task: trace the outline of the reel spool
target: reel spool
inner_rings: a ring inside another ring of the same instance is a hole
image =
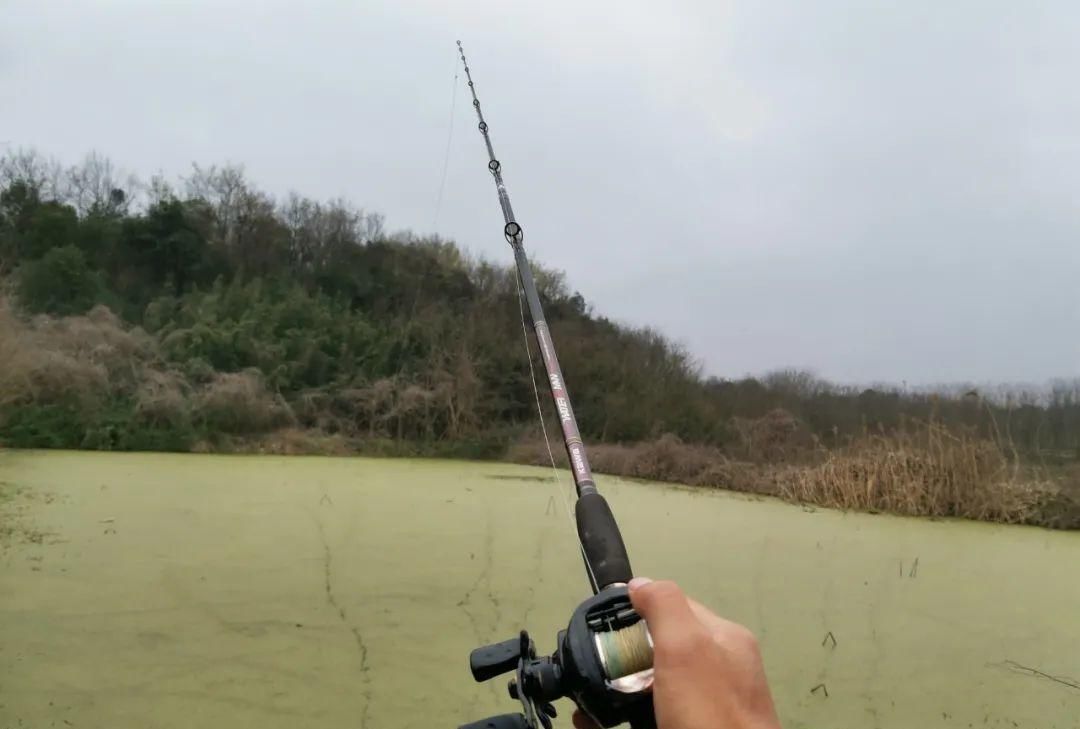
[[[642,619],[632,626],[613,631],[594,633],[594,640],[598,656],[606,677],[613,683],[636,674],[652,670],[653,660],[653,642],[646,624]]]

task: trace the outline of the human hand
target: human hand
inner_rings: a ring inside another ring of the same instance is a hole
[[[631,600],[637,612],[645,619],[654,643],[654,669],[653,702],[658,729],[780,729],[767,682],[757,640],[747,628],[719,617],[683,593],[675,583],[636,578],[629,584]],[[576,711],[573,720],[576,729],[596,729],[591,719]]]

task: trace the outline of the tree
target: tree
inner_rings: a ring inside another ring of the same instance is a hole
[[[136,236],[133,244],[138,247],[141,259],[155,281],[161,284],[171,283],[174,295],[179,296],[195,281],[212,267],[207,258],[207,243],[191,220],[185,205],[180,200],[172,199],[159,202],[151,207],[143,220],[142,230]]]
[[[76,243],[79,223],[75,209],[68,205],[55,201],[45,201],[36,207],[31,218],[30,227],[23,236],[19,251],[19,257],[33,259],[38,258],[55,248],[69,246]]]
[[[41,203],[38,189],[25,181],[20,179],[11,183],[0,192],[0,274],[5,273],[16,265],[24,245],[23,241],[31,225],[34,213]]]

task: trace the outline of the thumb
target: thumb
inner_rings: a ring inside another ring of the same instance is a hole
[[[687,597],[675,582],[659,581],[655,582],[635,579],[630,585],[630,598],[635,609],[645,620],[658,652],[680,653],[684,650],[692,652],[705,630],[693,612]]]

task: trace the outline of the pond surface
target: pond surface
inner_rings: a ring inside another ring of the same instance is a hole
[[[446,727],[513,708],[502,680],[476,686],[467,670],[467,653],[479,643],[509,638],[526,625],[545,652],[588,590],[562,496],[546,479],[551,471],[517,466],[439,461],[281,457],[4,452],[0,454],[0,729],[62,727],[128,729],[195,727],[381,729]],[[839,729],[941,727],[1080,727],[1080,533],[808,510],[774,501],[601,477],[600,484],[619,518],[638,574],[674,578],[719,612],[757,631],[784,726]]]

